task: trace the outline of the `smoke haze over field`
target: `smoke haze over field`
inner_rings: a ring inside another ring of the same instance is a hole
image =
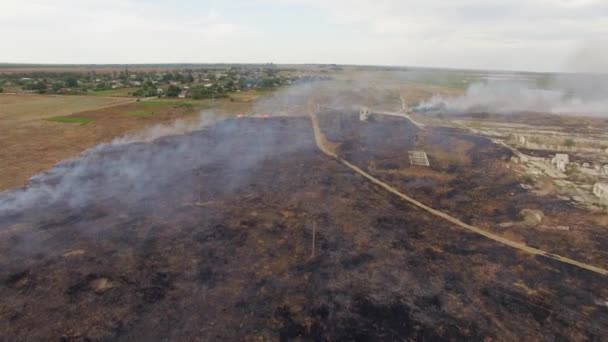
[[[216,180],[226,191],[239,186],[248,179],[247,170],[262,160],[301,148],[301,141],[277,141],[276,127],[261,125],[255,127],[265,133],[246,154],[239,154],[235,145],[239,140],[233,138],[249,126],[235,119],[229,120],[217,113],[204,110],[198,120],[179,120],[171,124],[156,125],[97,146],[85,151],[75,158],[61,162],[48,171],[32,177],[25,188],[0,193],[0,212],[20,211],[33,207],[44,207],[62,202],[70,207],[80,207],[102,199],[113,198],[125,204],[140,200],[176,183],[183,174],[215,163],[219,160],[230,159],[231,163],[224,166],[225,178]],[[317,90],[308,83],[283,89],[255,104],[251,114],[300,115],[305,112],[308,100]],[[216,125],[208,132],[202,132],[207,126]],[[268,146],[281,146],[276,148],[268,148]],[[194,183],[191,188],[196,192]]]
[[[606,41],[584,42],[572,55],[566,69],[578,71],[578,73],[553,74],[547,75],[533,74],[503,73],[495,75],[489,73],[482,81],[471,84],[463,96],[452,98],[446,98],[437,96],[426,102],[420,104],[415,110],[426,112],[458,113],[473,112],[511,113],[516,112],[539,112],[556,114],[602,116],[608,116],[608,51]]]
[[[590,76],[578,75],[568,75],[554,78],[550,87],[542,88],[530,81],[516,80],[489,80],[471,84],[463,96],[447,98],[440,96],[436,96],[429,100],[418,105],[415,110],[422,112],[460,113],[476,112],[474,113],[484,112],[505,114],[517,112],[537,112],[557,114],[601,116],[608,116],[608,98],[604,95],[608,94],[608,82]]]
[[[235,121],[226,121],[218,125],[214,133],[221,142],[209,143],[209,136],[194,133],[218,122],[220,116],[210,112],[202,112],[198,121],[178,121],[170,125],[158,125],[92,148],[72,159],[61,162],[48,171],[32,177],[25,188],[0,193],[0,214],[4,211],[18,211],[33,207],[43,207],[61,202],[71,207],[79,207],[106,198],[113,198],[122,203],[127,203],[144,198],[164,187],[176,182],[182,172],[192,172],[185,165],[207,165],[234,152],[229,138],[231,134],[237,134],[239,127]],[[272,152],[257,150],[245,156],[235,156],[234,164],[227,168],[226,172],[235,171],[224,181],[227,188],[237,185],[245,176],[244,172],[239,173],[234,170],[244,170]],[[269,133],[260,144],[269,144],[275,138]]]

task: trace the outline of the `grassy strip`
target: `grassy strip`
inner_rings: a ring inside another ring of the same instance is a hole
[[[161,99],[156,100],[149,100],[137,102],[136,108],[128,111],[126,115],[144,117],[153,115],[157,112],[169,107],[183,109],[190,111],[212,108],[215,105],[209,100],[181,100]]]
[[[55,116],[57,117],[52,117],[45,120],[49,121],[63,123],[78,123],[83,125],[93,121],[93,119],[91,118],[82,117],[66,116]]]
[[[107,97],[133,97],[132,93],[138,90],[140,88],[134,87],[130,87],[126,88],[112,89],[104,90],[100,90],[88,91],[87,95]]]

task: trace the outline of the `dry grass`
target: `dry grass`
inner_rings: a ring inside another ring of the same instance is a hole
[[[134,102],[135,99],[114,98],[86,96],[61,96],[39,95],[26,95],[0,94],[0,121],[4,125],[7,121],[13,123],[68,115],[79,112],[99,109]]]
[[[474,144],[463,140],[455,140],[451,146],[450,150],[443,149],[433,145],[429,145],[424,147],[424,148],[431,160],[431,163],[438,162],[443,165],[468,165],[472,162],[468,152],[474,147]]]
[[[370,171],[374,173],[379,174],[393,175],[406,178],[420,178],[422,177],[439,181],[447,183],[455,178],[455,176],[444,172],[440,172],[427,167],[411,167],[403,168],[396,170],[381,170],[376,167],[373,161],[369,166]]]
[[[0,96],[0,151],[0,191],[24,185],[30,177],[51,167],[59,161],[72,157],[83,151],[100,143],[106,142],[130,132],[137,131],[149,126],[186,118],[197,121],[200,110],[209,109],[228,116],[242,113],[248,111],[261,93],[244,93],[246,101],[223,99],[214,101],[208,100],[159,100],[140,102],[130,99],[77,96],[7,95]],[[66,124],[65,122],[83,122],[88,124]],[[48,119],[59,118],[61,122]],[[132,115],[142,113],[146,115]]]
[[[462,95],[465,92],[461,89],[456,89],[452,88],[428,85],[417,84],[413,84],[402,87],[400,92],[403,97],[408,105],[413,105],[420,102],[428,100],[434,96],[454,97]]]

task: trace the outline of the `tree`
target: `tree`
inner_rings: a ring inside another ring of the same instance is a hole
[[[27,84],[24,88],[24,89],[29,90],[35,90],[39,93],[41,94],[46,93],[47,87],[48,89],[46,82],[44,81],[36,81],[36,82],[31,84]]]
[[[168,88],[166,93],[168,97],[176,97],[180,94],[181,90],[180,87],[174,85],[170,85]]]
[[[194,82],[194,78],[192,74],[193,73],[188,73],[186,77],[186,82],[188,83],[192,83]]]
[[[60,83],[53,83],[51,87],[54,92],[56,92],[60,90],[64,86]]]
[[[1,94],[4,90],[1,86],[0,88],[0,92]]]
[[[109,88],[107,84],[103,82],[101,82],[96,85],[96,90],[104,90]]]
[[[78,82],[75,77],[70,76],[65,79],[65,86],[69,88],[74,88],[78,86]]]

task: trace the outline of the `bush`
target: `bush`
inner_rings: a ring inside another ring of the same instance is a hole
[[[78,81],[73,77],[68,77],[65,79],[65,83],[66,87],[73,88],[77,87],[78,85]]]
[[[567,147],[574,147],[575,145],[575,144],[574,140],[570,139],[566,139],[564,142],[564,145]]]
[[[534,177],[528,174],[525,174],[522,179],[524,184],[533,185],[535,182]]]
[[[169,97],[176,97],[180,94],[181,90],[180,87],[174,85],[170,85],[167,90],[166,95]]]

